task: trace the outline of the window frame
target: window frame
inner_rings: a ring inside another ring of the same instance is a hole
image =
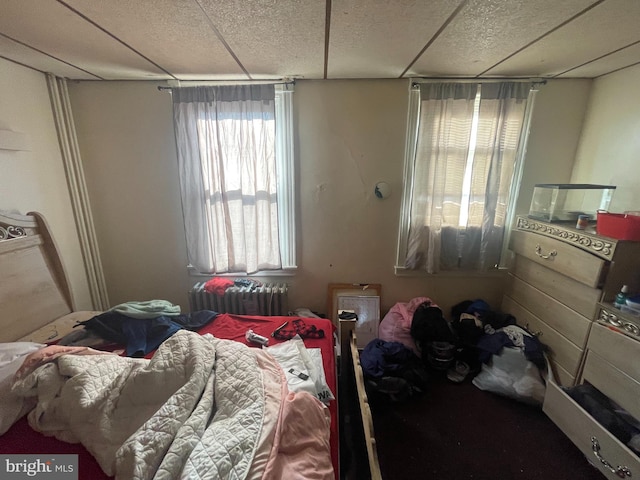
[[[408,253],[408,243],[413,192],[414,163],[418,141],[421,100],[419,83],[431,81],[426,79],[410,79],[407,118],[407,131],[405,141],[405,148],[403,172],[403,192],[401,201],[394,273],[398,276],[488,276],[503,275],[509,265],[511,258],[508,246],[511,229],[516,213],[516,202],[521,184],[534,104],[536,96],[540,86],[544,85],[547,81],[523,80],[533,82],[528,98],[519,140],[520,146],[517,153],[509,195],[510,200],[506,214],[504,235],[499,265],[492,271],[481,271],[477,270],[463,271],[441,271],[434,273],[407,268],[404,264]],[[473,83],[489,83],[476,80],[472,80]]]
[[[231,277],[282,276],[293,275],[297,270],[297,241],[296,194],[295,146],[294,131],[293,104],[294,82],[275,84],[275,156],[277,177],[278,227],[281,262],[281,268],[277,270],[264,270],[249,274],[240,272],[212,273],[202,272],[192,265],[188,263],[187,268],[189,276],[196,277],[227,276]]]
[[[278,200],[278,225],[282,272],[294,272],[297,268],[297,250],[296,233],[297,227],[295,211],[296,186],[295,181],[295,150],[293,118],[293,97],[294,87],[292,83],[275,85],[276,146],[277,194]]]
[[[413,270],[409,269],[404,266],[404,261],[407,255],[410,224],[411,201],[413,193],[413,182],[409,181],[414,175],[414,160],[417,146],[419,122],[421,107],[419,88],[412,82],[409,88],[409,97],[407,119],[407,132],[405,142],[405,149],[403,173],[403,191],[400,211],[398,237],[396,256],[396,260],[394,269],[396,274],[409,273],[418,273]]]

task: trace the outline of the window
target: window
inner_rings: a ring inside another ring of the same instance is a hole
[[[412,84],[410,92],[410,105],[405,159],[404,184],[396,271],[421,270],[431,273],[442,271],[487,271],[500,263],[507,228],[513,215],[511,202],[517,190],[535,89],[528,82],[452,83],[426,83]]]
[[[292,107],[293,86],[289,84],[277,85],[244,85],[183,88],[172,89],[175,131],[188,259],[194,270],[203,273],[252,273],[296,268]]]

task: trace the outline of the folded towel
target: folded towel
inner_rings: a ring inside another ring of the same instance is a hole
[[[148,301],[133,301],[120,304],[110,309],[125,316],[132,318],[144,319],[153,318],[161,316],[178,316],[181,312],[180,306],[171,303],[165,300],[152,300]]]

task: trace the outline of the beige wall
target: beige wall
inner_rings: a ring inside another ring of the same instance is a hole
[[[295,102],[299,188],[299,271],[295,276],[276,279],[291,284],[290,308],[307,307],[324,313],[328,282],[382,283],[382,314],[394,303],[425,294],[447,310],[460,300],[482,298],[498,307],[504,278],[464,276],[398,277],[393,273],[401,193],[408,87],[408,80],[347,80],[343,81],[300,81],[296,83]],[[171,95],[157,90],[155,84],[143,82],[76,82],[69,86],[111,303],[161,297],[187,307],[187,291],[194,281],[185,272],[186,259],[171,116]],[[535,178],[537,168],[555,168],[568,178],[588,93],[588,81],[554,81],[545,86],[538,96],[530,147],[533,163],[528,169]],[[392,197],[381,201],[372,194],[377,181],[386,181],[392,186]]]
[[[591,89],[592,81],[583,79],[572,80],[550,81],[540,89],[536,97],[534,112],[531,123],[530,134],[521,184],[517,202],[517,213],[528,214],[535,183],[566,183],[570,181],[575,156]]]
[[[393,272],[401,191],[408,81],[404,80],[350,80],[341,81],[299,81],[296,86],[295,102],[299,188],[299,271],[295,276],[278,279],[291,285],[291,308],[304,306],[324,313],[328,282],[367,282],[383,284],[383,313],[394,303],[420,295],[430,296],[446,310],[461,299],[481,297],[498,306],[503,284],[501,277],[396,277]],[[111,304],[161,297],[187,307],[187,290],[194,281],[185,271],[186,260],[169,93],[157,91],[155,84],[144,82],[70,82],[69,87]],[[637,174],[640,68],[633,68],[595,80],[552,80],[538,92],[517,211],[526,213],[534,183],[573,181],[619,185],[611,209],[637,209]],[[0,208],[24,213],[35,209],[46,215],[60,246],[79,308],[91,308],[90,299],[44,77],[39,73],[0,59],[0,127],[30,134],[32,149],[27,152],[0,151]],[[380,201],[372,193],[377,181],[387,181],[393,189],[390,199]]]
[[[188,308],[186,293],[191,282],[186,271],[186,249],[183,231],[170,93],[158,91],[155,84],[144,82],[70,82],[69,88],[80,147],[109,297],[112,306],[123,302],[164,299]]]
[[[618,186],[609,209],[613,212],[622,212],[626,210],[640,210],[640,65],[605,76],[595,81],[579,146],[572,181],[576,183],[587,183],[608,184]]]
[[[68,274],[77,309],[92,309],[86,276],[61,157],[44,75],[0,58],[0,128],[28,134],[30,151],[16,151],[0,150],[0,209],[24,214],[34,210],[42,213],[48,221],[55,237]]]

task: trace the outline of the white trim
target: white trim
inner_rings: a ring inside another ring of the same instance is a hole
[[[288,84],[275,85],[276,145],[276,162],[278,193],[278,218],[279,238],[282,269],[296,269],[296,255],[295,178],[294,145],[293,110],[293,84]]]
[[[94,310],[105,310],[109,308],[109,303],[107,291],[89,199],[75,127],[66,79],[56,77],[46,73],[46,77],[55,125],[57,131],[60,150],[63,162],[75,220],[84,262],[92,302]]]

